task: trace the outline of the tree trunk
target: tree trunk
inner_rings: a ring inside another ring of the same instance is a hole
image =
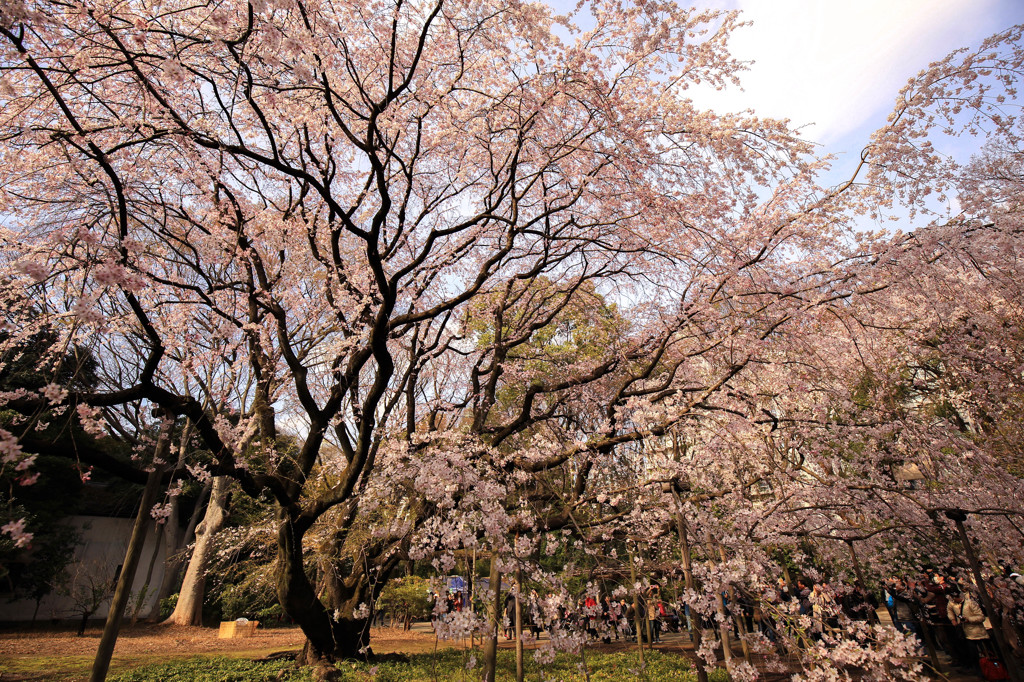
[[[845,540],[848,547],[851,558],[855,571],[857,582],[866,595],[867,593],[867,583],[865,579],[860,561],[854,547],[854,542],[851,540]],[[878,616],[874,609],[868,608],[868,622],[873,624],[878,623]]]
[[[716,590],[716,600],[718,616],[720,621],[720,636],[722,644],[725,666],[731,677],[734,669],[733,657],[731,645],[731,634],[729,630],[724,601],[721,593]]]
[[[727,617],[727,613],[724,597],[720,589],[716,588],[716,603],[719,625],[719,636],[722,644],[724,660],[727,671],[732,678],[735,666],[732,648],[732,638]],[[712,541],[709,535],[705,540],[709,550],[709,558],[712,554]],[[733,607],[735,610],[735,603]]]
[[[682,503],[678,493],[673,489],[673,495],[676,506],[676,514],[677,528],[680,541],[680,551],[686,588],[691,591],[695,591],[696,586],[692,568],[692,556],[688,539],[687,526],[682,511]],[[691,608],[690,633],[696,655],[696,670],[698,682],[708,682],[708,674],[704,662],[698,653],[702,643],[701,615]]]
[[[160,617],[160,605],[162,601],[170,596],[178,585],[178,580],[182,565],[182,559],[178,556],[184,545],[181,534],[178,529],[179,507],[176,497],[171,503],[171,513],[166,521],[163,536],[164,555],[165,559],[164,569],[154,605],[146,618],[149,622],[157,622]],[[154,558],[158,550],[154,547]]]
[[[495,682],[496,676],[496,667],[497,647],[500,628],[502,610],[501,597],[501,576],[499,571],[497,554],[492,549],[489,577],[492,599],[488,610],[490,618],[488,623],[490,630],[485,640],[483,653],[484,661],[484,682]]]
[[[140,593],[137,598],[132,614],[130,626],[134,627],[139,616],[140,611],[148,597],[150,590],[150,585],[161,542],[167,533],[167,520],[164,524],[160,524],[154,542],[154,548],[148,564],[145,580]],[[159,608],[159,603],[157,600],[155,608]]]
[[[467,587],[468,603],[470,613],[476,616],[475,607],[475,596],[476,547],[474,546],[472,550],[469,572],[469,579]],[[471,632],[471,649],[476,649],[476,642],[475,638],[476,634],[475,630]]]
[[[319,667],[330,666],[337,660],[362,657],[369,647],[369,618],[354,618],[352,606],[340,604],[333,615],[319,598],[306,573],[302,548],[304,531],[289,514],[287,510],[278,508],[278,559],[276,571],[276,588],[279,601],[285,613],[299,625],[307,639],[298,663]],[[351,598],[358,599],[357,593]]]
[[[77,633],[76,635],[80,637],[84,635],[88,622],[89,618],[93,615],[94,612],[83,612],[82,615]]]
[[[729,597],[733,606],[734,613],[733,617],[738,631],[743,656],[745,661],[749,664],[752,662],[746,628],[745,616],[742,606],[738,601],[736,597],[736,590],[731,584],[728,588]],[[722,545],[716,542],[716,544],[722,565],[726,563],[727,559],[725,551]]]
[[[214,481],[210,500],[203,522],[196,528],[196,543],[181,588],[175,610],[164,624],[187,626],[202,626],[202,610],[207,562],[212,552],[214,538],[227,520],[228,485],[230,480],[226,477],[216,477]]]
[[[298,660],[299,665],[318,666],[331,666],[337,661],[349,659],[365,659],[370,655],[369,646],[369,635],[370,619],[340,618],[330,620],[329,629],[317,630],[318,635],[329,634],[329,639],[321,636],[314,639],[304,628],[307,638]]]
[[[634,553],[629,551],[631,584],[633,587],[633,596],[634,616],[636,639],[641,667],[645,665],[645,659],[643,647],[643,626],[640,606],[639,591],[637,587],[637,578]]]
[[[1002,629],[1002,620],[989,595],[983,575],[972,544],[965,527],[966,513],[959,511],[947,511],[946,516],[955,522],[958,533],[977,585],[981,604],[985,613],[992,625],[993,638],[997,651],[1001,656],[1006,666],[1009,678],[1015,682],[1019,682],[1024,679],[1024,674],[1020,669]]]
[[[522,601],[523,589],[522,571],[521,567],[517,567],[516,572],[515,618],[516,648],[516,682],[523,682],[524,674],[524,661],[523,657],[524,653],[522,636],[523,632],[523,605]]]
[[[156,623],[160,618],[160,603],[171,596],[180,586],[181,572],[184,562],[182,555],[183,549],[193,543],[195,536],[195,530],[211,493],[213,482],[212,477],[204,485],[193,510],[187,528],[182,532],[179,527],[180,519],[180,502],[178,496],[170,500],[170,515],[165,523],[164,542],[164,552],[165,562],[163,576],[152,608],[146,620]],[[182,468],[185,464],[189,440],[193,431],[190,419],[187,423],[179,440],[179,454],[176,469]]]
[[[165,459],[169,448],[172,420],[167,419],[162,427],[153,459],[153,468],[148,477],[122,566],[92,669],[90,682],[103,682],[106,678],[121,622],[141,555],[147,529],[151,519],[150,513],[161,485],[162,466],[157,463]]]
[[[351,503],[336,525],[332,538],[321,549],[321,554],[328,558],[320,564],[320,585],[315,588],[308,575],[303,549],[304,536],[311,524],[310,518],[296,513],[296,506],[278,504],[277,508],[277,537],[278,553],[275,571],[275,586],[279,602],[284,611],[302,630],[307,639],[298,663],[319,668],[317,676],[337,677],[334,662],[345,659],[366,659],[374,656],[370,646],[370,605],[374,603],[401,559],[402,554],[390,540],[372,540],[361,545],[358,556],[345,555],[346,538],[358,507]],[[347,569],[348,558],[353,560]]]

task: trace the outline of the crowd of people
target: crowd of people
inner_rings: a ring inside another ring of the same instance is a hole
[[[991,619],[987,617],[973,580],[934,570],[913,577],[887,579],[877,594],[862,585],[798,578],[791,582],[782,578],[758,595],[738,587],[721,593],[720,612],[735,638],[757,632],[781,651],[788,645],[807,647],[826,638],[841,637],[850,621],[880,622],[886,609],[895,628],[916,637],[933,661],[940,657],[957,669],[990,675],[992,667],[1005,667],[1004,655],[1024,655],[1024,577],[1008,567],[986,581],[986,589],[1009,651],[1002,651],[994,642]],[[707,636],[721,638],[720,619],[696,614],[678,599],[663,599],[660,586],[653,584],[634,598],[590,593],[573,604],[559,603],[552,607],[533,590],[523,596],[521,616],[521,628],[535,637],[547,629],[583,632],[594,641],[622,640],[660,643],[664,632],[686,632],[698,628]],[[505,639],[515,639],[516,607],[514,596],[507,595],[502,615]],[[442,597],[446,614],[462,611],[466,600],[462,592],[450,591]]]
[[[930,652],[945,654],[957,668],[989,674],[989,667],[1003,665],[1000,654],[1021,656],[1024,652],[1024,577],[1009,567],[1004,567],[1001,575],[993,576],[986,584],[987,597],[996,612],[993,616],[1001,626],[1009,651],[1000,651],[995,641],[992,619],[987,616],[981,603],[982,598],[973,582],[935,571],[930,571],[908,579],[890,579],[885,586],[886,605],[895,626],[903,632],[913,633]]]
[[[642,598],[635,601],[605,595],[601,600],[592,594],[582,598],[572,607],[561,604],[555,607],[557,616],[551,626],[564,630],[576,630],[586,632],[590,638],[609,642],[622,639],[636,641],[639,632],[640,641],[659,643],[663,632],[681,632],[690,610],[661,599],[659,586],[650,586]],[[533,590],[525,601],[523,611],[523,627],[537,635],[544,629],[538,624],[543,621],[541,600]],[[514,639],[515,599],[510,595],[505,602],[505,635],[507,639]]]

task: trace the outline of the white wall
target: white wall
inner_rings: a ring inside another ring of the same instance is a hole
[[[82,543],[78,546],[74,560],[68,568],[69,584],[83,590],[91,583],[111,583],[118,566],[122,564],[135,519],[88,516],[71,516],[63,522],[80,530]],[[155,549],[156,556],[145,602],[139,614],[145,617],[153,607],[163,574],[165,555],[163,542],[156,523],[151,521],[132,588],[132,598],[126,611],[128,618],[134,608],[136,596],[141,592]],[[55,591],[41,601],[37,619],[76,619],[74,600]],[[31,620],[36,602],[22,599],[11,603],[0,594],[0,620],[9,621]],[[109,598],[113,591],[112,584],[107,598],[92,618],[105,618],[108,610]]]

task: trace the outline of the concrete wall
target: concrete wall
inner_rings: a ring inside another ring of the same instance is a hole
[[[77,548],[75,558],[67,570],[67,586],[74,594],[85,595],[95,586],[107,595],[100,608],[91,618],[106,618],[115,575],[123,561],[135,519],[86,516],[67,517],[64,522],[80,530],[82,543]],[[139,613],[144,618],[155,605],[157,591],[163,577],[165,554],[163,541],[155,522],[151,521],[132,589],[133,595],[126,612],[128,618],[135,606],[135,600],[144,586],[148,569],[157,551],[146,599]],[[38,620],[61,619],[73,619],[77,618],[75,599],[56,590],[42,600],[37,616]],[[29,600],[10,601],[0,593],[0,620],[9,621],[31,620],[36,602]]]

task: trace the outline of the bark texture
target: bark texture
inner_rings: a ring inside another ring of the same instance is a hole
[[[209,504],[202,522],[197,526],[195,546],[186,571],[175,609],[165,624],[188,626],[201,626],[205,579],[207,566],[214,547],[214,538],[223,527],[228,516],[229,482],[228,477],[216,477],[214,481]]]

